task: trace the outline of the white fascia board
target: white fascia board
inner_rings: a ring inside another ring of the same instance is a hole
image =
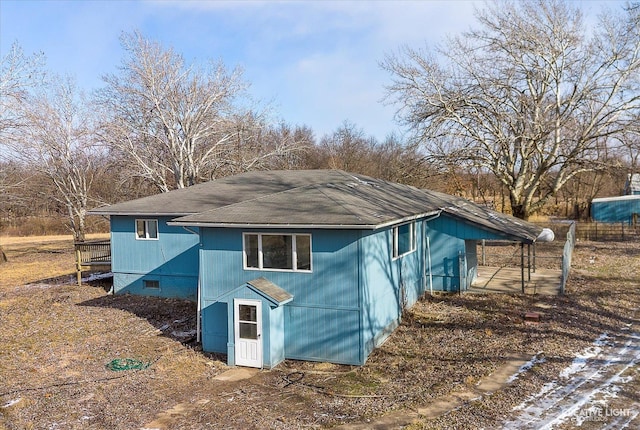
[[[105,211],[92,210],[87,212],[90,215],[97,215],[120,216],[128,216],[151,217],[180,217],[184,216],[193,215],[193,212],[185,213],[169,213],[147,212],[119,212]]]
[[[596,198],[592,199],[592,203],[609,202],[623,201],[630,200],[640,200],[640,195],[627,195],[623,196],[612,197]]]

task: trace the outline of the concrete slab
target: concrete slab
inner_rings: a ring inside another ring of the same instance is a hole
[[[416,412],[407,410],[395,411],[368,423],[357,423],[341,425],[335,428],[343,430],[366,430],[371,429],[390,430],[401,429],[411,424],[420,418],[425,419],[434,419],[455,409],[466,403],[477,401],[508,385],[510,377],[517,373],[521,366],[531,359],[531,356],[523,354],[513,354],[508,358],[506,363],[499,367],[495,372],[480,380],[476,386],[454,392],[439,398],[427,405],[418,408]]]
[[[480,380],[476,387],[480,391],[485,394],[490,394],[506,386],[510,377],[517,373],[521,366],[528,362],[532,357],[526,354],[514,354],[508,358],[507,362],[501,366],[493,373],[487,377]]]
[[[467,293],[511,293],[513,294],[522,293],[521,271],[520,268],[506,267],[478,266],[478,276]],[[527,271],[525,269],[525,294],[557,295],[559,293],[562,271],[554,269],[539,269],[531,273],[530,279]]]
[[[218,375],[213,378],[215,380],[233,382],[244,380],[248,379],[256,375],[260,370],[256,368],[240,367],[234,367]]]

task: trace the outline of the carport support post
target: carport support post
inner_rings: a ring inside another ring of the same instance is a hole
[[[534,242],[533,245],[533,273],[537,272],[536,271],[536,242]]]
[[[528,244],[527,249],[527,262],[528,276],[527,280],[530,281],[531,281],[531,246],[532,245]]]
[[[523,294],[525,293],[525,289],[524,270],[524,244],[522,241],[520,246],[521,250],[521,284],[522,292]]]

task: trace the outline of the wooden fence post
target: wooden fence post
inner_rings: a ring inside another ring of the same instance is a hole
[[[81,286],[82,272],[82,267],[81,252],[80,248],[77,243],[74,244],[75,248],[76,260],[77,282],[79,287]]]

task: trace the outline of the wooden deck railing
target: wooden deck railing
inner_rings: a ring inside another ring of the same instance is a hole
[[[95,267],[110,268],[111,264],[111,255],[110,240],[101,240],[95,241],[75,242],[76,265],[78,285],[81,285],[82,273],[83,269]]]

